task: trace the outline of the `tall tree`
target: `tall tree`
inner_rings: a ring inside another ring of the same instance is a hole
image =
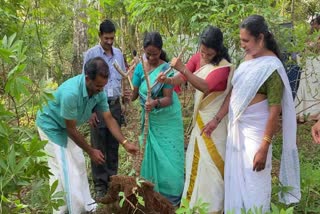
[[[73,49],[72,70],[72,74],[74,75],[80,73],[81,73],[83,65],[83,56],[85,52],[88,48],[88,44],[87,31],[88,28],[84,21],[87,17],[86,16],[85,10],[87,6],[85,0],[78,0],[74,2],[74,18],[73,25],[74,23],[73,30]]]

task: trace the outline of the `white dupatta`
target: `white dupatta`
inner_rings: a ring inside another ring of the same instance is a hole
[[[264,56],[258,58],[246,61],[240,64],[234,75],[232,82],[233,88],[232,95],[230,100],[229,115],[230,123],[233,124],[236,122],[252,100],[261,86],[274,71],[277,70],[282,80],[285,87],[283,92],[282,101],[282,121],[283,141],[280,171],[280,181],[283,186],[289,186],[293,188],[286,193],[279,195],[280,201],[287,204],[299,202],[301,197],[300,186],[300,173],[299,160],[296,142],[296,131],[297,127],[296,122],[295,108],[290,86],[289,81],[284,68],[281,62],[277,57],[271,56]]]

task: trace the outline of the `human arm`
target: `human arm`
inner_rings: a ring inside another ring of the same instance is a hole
[[[107,127],[118,142],[124,147],[126,151],[130,153],[135,154],[138,150],[137,146],[128,142],[128,141],[123,135],[121,131],[120,127],[117,122],[113,117],[110,111],[106,111],[108,112],[103,112],[103,116],[105,123]]]
[[[270,144],[271,144],[272,136],[278,131],[279,127],[279,122],[281,110],[281,106],[279,105],[271,105],[273,106],[269,106],[269,115],[263,137],[262,142],[257,152],[254,157],[253,164],[253,171],[260,171],[264,169],[265,167],[268,152]]]
[[[146,102],[145,106],[145,110],[147,111],[151,111],[154,108],[160,108],[168,106],[172,104],[172,95],[173,89],[171,88],[164,88],[162,89],[163,97],[154,99],[150,99],[150,100]]]
[[[170,77],[170,78],[166,76],[162,73],[161,72],[157,78],[157,81],[163,83],[173,85],[181,85],[181,84],[186,82],[187,80],[187,78],[182,75],[184,74],[178,74],[173,77]],[[186,65],[186,67],[189,71],[193,72],[196,71],[199,66],[200,65],[196,63],[199,63],[200,59],[200,53],[193,55],[188,61]],[[173,58],[171,64],[172,67],[179,71],[179,69],[178,67],[184,66],[180,59],[176,58]],[[183,71],[182,69],[180,72]]]
[[[312,136],[315,143],[320,144],[320,118],[317,123],[316,123],[312,126],[312,130],[311,133],[312,131]]]
[[[139,88],[134,86],[134,88],[132,92],[131,101],[133,101],[137,99],[139,95],[138,91],[139,89]]]
[[[131,101],[132,101],[136,100],[139,96],[139,88],[141,84],[142,79],[141,81],[141,79],[143,74],[142,75],[143,70],[142,72],[142,67],[141,63],[139,63],[134,70],[132,77],[132,83],[134,87],[133,88],[132,94],[131,97]]]
[[[181,59],[177,58],[173,58],[171,62],[171,66],[181,73],[186,79],[189,82],[197,89],[205,93],[209,92],[209,87],[206,81],[203,79],[193,74],[188,67],[182,63]],[[178,76],[183,80],[183,79],[184,78],[179,75],[175,75]]]
[[[275,70],[258,91],[259,92],[264,92],[267,98],[269,107],[269,115],[267,121],[266,126],[260,147],[255,155],[253,163],[253,171],[262,171],[265,167],[269,146],[271,144],[272,138],[279,128],[279,122],[281,110],[281,102],[283,91],[284,86],[281,78],[278,72]]]
[[[222,119],[225,117],[228,112],[229,108],[230,99],[232,91],[233,90],[231,90],[226,97],[223,102],[223,103],[220,108],[216,115],[214,116],[212,120],[207,123],[204,127],[201,132],[201,136],[203,133],[208,137],[210,137],[212,133],[217,127]]]
[[[103,164],[105,161],[104,156],[100,150],[92,148],[86,141],[83,135],[77,130],[76,125],[76,120],[69,120],[65,119],[66,127],[67,132],[69,137],[82,149],[88,154],[92,161],[96,163],[97,164]]]

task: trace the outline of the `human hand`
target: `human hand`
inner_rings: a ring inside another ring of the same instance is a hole
[[[201,136],[203,133],[208,137],[210,137],[212,133],[217,127],[219,123],[216,119],[213,119],[207,123],[204,127],[201,132]]]
[[[126,151],[134,155],[138,152],[139,149],[138,148],[136,145],[132,144],[129,142],[127,142],[127,143],[123,145]]]
[[[162,83],[167,83],[169,78],[162,72],[160,72],[157,77],[157,80],[155,81]]]
[[[312,131],[311,129],[313,139],[316,144],[320,144],[320,118],[317,123],[315,123],[312,127]]]
[[[257,172],[261,171],[265,169],[266,161],[269,147],[269,143],[262,143],[259,149],[256,153],[254,157],[253,164],[253,171],[257,171]]]
[[[171,67],[172,67],[180,72],[183,72],[185,70],[185,66],[182,62],[180,58],[178,58],[174,57],[171,61]]]
[[[145,102],[145,109],[148,113],[149,112],[155,107],[155,100],[154,100],[150,98],[149,100]]]
[[[89,125],[92,127],[97,127],[97,124],[100,122],[96,113],[95,112],[93,113],[92,114],[89,120]]]
[[[130,89],[125,89],[123,92],[123,99],[124,103],[129,103],[131,101],[132,95],[132,90]]]
[[[89,156],[92,161],[97,164],[103,164],[105,161],[104,156],[100,150],[92,148],[88,153]]]

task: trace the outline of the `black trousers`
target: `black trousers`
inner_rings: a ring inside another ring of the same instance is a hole
[[[119,144],[117,140],[113,136],[109,130],[105,125],[104,120],[101,113],[96,112],[98,116],[99,120],[99,125],[95,128],[91,128],[91,143],[92,147],[100,150],[104,155],[105,159],[105,163],[100,165],[96,164],[91,161],[91,164],[93,180],[96,192],[100,192],[106,193],[108,188],[108,183],[110,180],[110,176],[117,174],[118,166],[118,156]],[[120,126],[121,110],[121,106],[119,101],[114,103],[109,101],[109,107],[113,117],[114,117]]]

